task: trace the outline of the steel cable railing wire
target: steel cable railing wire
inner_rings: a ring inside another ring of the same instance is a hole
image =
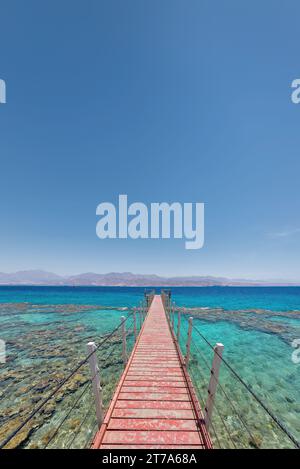
[[[230,432],[226,423],[223,416],[222,416],[220,411],[215,401],[214,406],[221,421],[222,422],[229,439],[231,442],[234,448],[236,448],[236,445],[231,436]],[[196,377],[195,376],[192,370],[190,368],[190,373],[192,376],[194,380],[194,385],[195,385],[199,395],[200,395],[200,389],[197,383]],[[205,378],[200,371],[200,369],[198,370],[202,380],[205,381]],[[212,425],[212,421],[210,421],[210,425]],[[204,402],[204,399],[202,397],[202,401]],[[204,407],[202,408],[205,408],[205,403],[204,403]]]
[[[213,423],[211,421],[211,427],[213,431],[213,435],[218,445],[219,449],[222,449],[222,447],[217,433],[215,427]]]
[[[83,393],[79,397],[74,404],[70,410],[60,424],[58,430],[59,430],[74,408],[77,404],[80,399],[86,391],[88,388],[89,383],[87,383],[87,386]],[[130,328],[133,324],[133,320],[128,328],[126,336],[132,334],[132,332]],[[57,433],[56,431],[55,433],[46,446],[47,447],[53,438]],[[98,346],[96,350],[100,348],[100,346],[104,344],[103,340]],[[90,354],[86,357],[85,362],[89,359],[88,358],[93,354]],[[9,439],[12,439],[19,430],[17,429],[16,433]],[[126,319],[126,322],[131,316],[130,314]],[[121,323],[115,330],[116,330],[121,327]],[[47,401],[52,398],[54,396],[50,397],[49,395],[49,399],[47,397]],[[3,446],[4,446],[8,443],[2,442]],[[23,427],[27,422],[22,424],[22,429]],[[45,404],[46,399],[43,403]],[[90,380],[93,380],[94,376],[93,378]],[[103,361],[106,362],[106,360]],[[79,369],[78,367],[77,370]]]
[[[78,371],[84,364],[86,364],[91,356],[113,337],[113,335],[123,326],[123,320],[119,325],[100,342],[96,347],[96,349],[89,354],[69,373],[67,377],[63,379],[49,395],[44,399],[40,403],[26,419],[14,430],[0,443],[0,449],[3,449],[27,423],[29,423],[51,399]],[[133,315],[132,311],[125,320],[125,322]]]
[[[205,406],[205,401],[197,384],[197,382],[195,385],[198,392],[198,396],[200,400],[203,409]],[[213,423],[211,421],[211,427],[212,427],[215,438],[220,448],[221,448],[220,440],[219,439]]]
[[[219,387],[223,392],[226,398],[237,415],[242,423],[245,429],[250,437],[250,439],[254,441],[254,437],[243,419],[237,411],[234,406],[229,397],[219,382],[218,383]],[[237,447],[231,436],[230,431],[215,401],[215,408],[219,417],[222,422],[229,439],[236,450]],[[208,363],[202,352],[196,345],[193,339],[191,339],[191,343],[199,354],[201,355],[203,361],[207,367],[210,373],[216,381],[215,376],[211,372],[211,368]],[[198,385],[194,373],[190,368],[190,373],[194,379],[195,385],[197,390],[200,395],[200,389]],[[200,369],[200,368],[197,362],[197,369],[202,379],[205,383],[205,378]],[[188,321],[185,315],[184,318],[188,326]],[[202,397],[203,404],[205,409],[205,403]],[[213,422],[211,420],[210,425],[213,426]],[[216,432],[214,429],[214,431],[216,437]],[[220,447],[220,441],[219,444]]]
[[[218,386],[224,396],[236,415],[239,419],[249,436],[252,441],[254,441],[254,437],[247,425],[245,421],[236,408],[224,388],[221,384],[219,380],[217,380],[213,373],[211,375],[215,381],[217,381]],[[201,352],[197,348],[195,345],[196,349],[201,356]],[[211,372],[210,367],[208,365],[208,368],[211,374]],[[197,369],[199,369],[199,366],[197,366]]]
[[[236,448],[236,446],[231,436],[227,425],[218,407],[215,400],[214,405],[214,406],[220,419],[222,422],[224,427],[233,446]],[[190,373],[196,382],[196,388],[198,389],[198,393],[200,389],[197,383],[197,381],[194,373],[192,370],[191,365],[190,368]],[[205,382],[205,377],[201,370],[200,371],[200,367],[197,367],[197,370],[200,376],[203,383]],[[206,404],[204,407],[205,410],[206,406]]]
[[[86,439],[83,447],[84,449],[88,447],[90,448],[91,444],[92,441],[98,429],[98,424],[96,423],[88,432],[88,437]]]
[[[95,436],[97,433],[99,429],[97,422],[94,426],[88,428],[86,432],[87,436],[87,437],[84,442],[80,447],[80,449],[91,449],[91,445],[93,441]]]
[[[200,400],[201,405],[204,410],[205,406],[205,401],[203,397],[200,389],[195,378],[191,372],[193,379],[194,377],[194,384],[198,393],[197,393]],[[220,448],[221,448],[221,444],[219,439],[214,425],[212,421],[210,423],[212,428],[215,439],[216,440],[219,447]],[[169,317],[168,320],[171,327],[171,322]],[[175,335],[175,331],[174,329],[174,333]]]
[[[82,396],[89,388],[90,382],[92,382],[96,375],[94,375],[91,379],[89,383],[87,383],[87,387],[84,391],[79,397],[74,404],[59,426],[60,428],[67,419],[71,413],[72,411],[76,406]],[[78,430],[77,429],[75,437],[72,440],[69,446],[69,448],[78,435],[89,413],[93,406],[93,404],[92,404],[89,409],[84,419],[81,423]],[[130,337],[133,333],[133,329],[132,328],[134,323],[133,319],[126,330],[126,337]],[[106,364],[111,355],[111,349],[110,351],[107,355],[102,364]],[[85,441],[85,447],[90,438],[90,435],[89,438]],[[117,337],[121,338],[122,340],[122,335],[117,334]],[[50,442],[49,441],[45,448],[47,447]],[[96,423],[95,428],[97,428],[97,424]],[[56,435],[58,432],[57,430]],[[51,440],[53,439],[52,437]]]
[[[251,440],[251,441],[255,441],[254,437],[247,425],[245,421],[238,411],[222,385],[219,380],[216,379],[215,375],[211,373],[211,368],[208,363],[203,353],[200,349],[192,339],[192,343],[195,349],[199,355],[200,355],[210,374],[217,383],[218,386],[222,392],[224,396],[239,419],[249,436]],[[197,368],[200,373],[200,368],[197,362]]]
[[[58,432],[63,425],[69,417],[71,413],[77,405],[81,399],[89,389],[92,381],[93,381],[96,375],[95,373],[84,386],[84,390],[83,391],[74,401],[70,409],[65,415],[46,444],[43,449],[46,449],[53,440],[58,433]],[[102,366],[106,364],[111,355],[111,350],[110,350],[106,357],[102,362]]]
[[[69,417],[74,409],[77,405],[81,399],[89,389],[90,382],[86,384],[83,391],[79,396],[73,403],[73,404],[70,409],[66,414],[57,427],[51,436],[49,440],[46,444],[43,449],[46,449],[53,440],[57,435],[59,431],[62,427],[63,425]]]
[[[92,409],[94,405],[94,403],[92,403],[88,409],[87,413],[86,413],[84,418],[81,422],[81,423],[74,433],[75,433],[72,439],[67,448],[68,449],[70,449],[71,446],[78,436],[80,431],[87,419],[90,414]]]
[[[223,424],[224,427],[229,439],[231,442],[234,448],[236,448],[236,446],[231,436],[230,432],[226,423],[220,412],[218,407],[215,402],[215,408],[220,419]],[[202,396],[201,395],[200,387],[198,386],[196,378],[193,372],[190,369],[190,373],[195,382],[194,386],[195,386],[199,396],[201,397],[201,403],[203,407],[204,409],[205,407],[205,402]],[[220,447],[221,449],[221,444],[218,437],[213,423],[211,419],[210,424],[210,426],[213,428],[215,437],[217,440]],[[203,380],[203,376],[200,372],[201,378]]]
[[[221,356],[215,350],[213,346],[197,328],[193,325],[193,329],[217,355],[224,364],[230,371],[237,380],[241,383],[257,402],[265,411],[269,416],[297,448],[300,449],[300,442],[293,436],[284,423],[280,421],[274,413],[268,407],[262,400],[251,388],[251,386],[246,383],[226,360]]]

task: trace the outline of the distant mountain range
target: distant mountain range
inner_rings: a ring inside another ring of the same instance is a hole
[[[281,280],[270,280],[266,281],[235,279],[230,279],[221,277],[205,276],[169,277],[162,277],[155,275],[134,274],[130,272],[119,273],[115,272],[103,274],[91,273],[91,272],[68,276],[61,276],[53,273],[40,270],[27,270],[9,274],[0,272],[0,285],[15,285],[74,286],[219,286],[277,286],[300,285],[300,282]]]

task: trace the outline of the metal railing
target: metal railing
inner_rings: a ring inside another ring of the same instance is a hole
[[[171,299],[169,295],[162,295],[163,300],[168,319],[174,338],[178,343],[185,358],[185,364],[192,379],[193,384],[203,410],[206,427],[210,432],[215,448],[256,448],[267,447],[300,448],[300,443],[287,427],[274,413],[269,407],[223,356],[224,344],[216,343],[214,347],[202,333],[197,324],[197,318],[192,317],[187,309],[178,307]],[[247,401],[248,414],[252,416],[252,425],[242,409],[245,405]]]
[[[89,447],[96,431],[100,427],[116,386],[125,366],[143,323],[153,297],[145,299],[126,316],[122,316],[119,324],[114,330],[102,337],[98,344],[92,341],[87,342],[87,355],[58,383],[54,386],[47,396],[41,399],[31,413],[0,442],[0,449],[24,447],[29,448],[84,448]]]

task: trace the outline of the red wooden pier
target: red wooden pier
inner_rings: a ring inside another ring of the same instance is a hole
[[[212,448],[211,440],[206,428],[203,415],[176,339],[170,327],[162,300],[161,295],[155,295],[133,350],[118,385],[111,403],[103,422],[93,441],[92,448],[99,449],[177,448],[208,449]]]

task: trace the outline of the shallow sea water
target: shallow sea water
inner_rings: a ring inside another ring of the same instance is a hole
[[[99,343],[103,337],[118,325],[122,315],[127,316],[131,307],[137,305],[143,298],[144,288],[108,287],[0,287],[0,338],[6,342],[7,363],[0,365],[0,440],[16,428],[51,390],[86,356],[86,343],[91,340]],[[300,439],[300,365],[292,362],[292,340],[300,337],[300,288],[226,287],[182,288],[172,288],[173,299],[179,305],[187,308],[181,328],[181,347],[185,348],[188,315],[194,315],[194,326],[190,369],[200,400],[206,400],[212,354],[211,350],[197,332],[198,329],[211,343],[222,342],[225,346],[224,357],[296,438]],[[88,366],[84,365],[35,418],[11,443],[12,446],[29,447],[79,447],[88,446],[96,429],[96,420],[91,391]],[[221,387],[218,391],[211,432],[216,447],[291,447],[290,442],[226,367],[221,365]],[[108,405],[123,367],[120,335],[109,342],[97,352],[104,391],[104,405]],[[128,337],[128,354],[133,344],[132,332]]]

